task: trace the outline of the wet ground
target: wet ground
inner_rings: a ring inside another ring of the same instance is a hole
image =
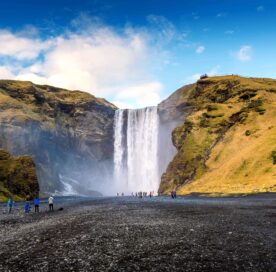
[[[17,205],[11,215],[5,214],[5,207],[0,208],[0,271],[156,271],[261,271],[276,271],[276,195],[265,195],[254,197],[217,199],[199,198],[178,198],[174,200],[168,198],[140,199],[124,197],[114,198],[101,198],[88,200],[60,201],[56,204],[54,213],[47,212],[47,205],[43,203],[40,214],[22,214],[22,206]],[[63,211],[56,211],[59,207],[63,207]]]

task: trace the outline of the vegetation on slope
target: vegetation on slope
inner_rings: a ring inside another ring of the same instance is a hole
[[[79,91],[70,91],[63,89],[45,85],[36,85],[30,82],[26,81],[0,80],[0,106],[1,104],[0,117],[0,121],[16,121],[20,122],[25,121],[42,121],[51,126],[58,113],[70,114],[73,117],[84,114],[83,111],[92,106],[97,104],[116,109],[116,107],[104,99],[96,97],[87,93]]]
[[[200,80],[183,93],[183,100],[193,108],[183,125],[173,130],[173,141],[178,150],[177,154],[162,177],[160,192],[166,193],[175,188],[181,194],[198,193],[221,194],[231,194],[263,192],[276,192],[276,186],[276,109],[276,79],[243,78],[238,76],[208,77]]]
[[[20,200],[28,198],[33,198],[39,191],[39,187],[36,174],[35,167],[34,163],[31,157],[25,156],[14,157],[4,150],[0,148],[0,201],[3,201],[12,196],[16,200]]]

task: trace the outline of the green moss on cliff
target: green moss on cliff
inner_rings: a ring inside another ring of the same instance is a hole
[[[14,157],[4,150],[0,149],[0,200],[4,200],[9,197],[12,197],[18,200],[28,198],[33,198],[39,191],[39,187],[38,183],[34,164],[32,158],[28,156],[24,156]]]

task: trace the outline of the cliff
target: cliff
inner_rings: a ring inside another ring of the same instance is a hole
[[[36,174],[35,165],[31,157],[25,156],[13,157],[7,152],[0,148],[0,200],[5,200],[11,196],[17,200],[33,198],[39,191],[39,186]]]
[[[184,122],[173,130],[172,139],[178,152],[162,177],[159,192],[165,194],[176,188],[179,194],[199,193],[216,194],[232,194],[266,192],[276,192],[276,85],[276,80],[256,78],[244,78],[237,76],[225,76],[223,77],[213,77],[202,79],[193,84],[178,90],[178,100],[173,104],[181,109],[182,115],[186,117]]]
[[[115,106],[102,99],[84,92],[66,90],[49,86],[36,85],[30,82],[4,80],[0,80],[0,146],[15,155],[28,154],[35,160],[40,187],[43,192],[52,192],[56,191],[68,193],[75,192],[82,194],[94,193],[92,183],[101,186],[110,175],[110,165],[113,154],[113,119]]]

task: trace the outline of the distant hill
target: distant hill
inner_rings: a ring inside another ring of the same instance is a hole
[[[39,193],[39,186],[36,174],[35,165],[31,157],[29,156],[23,156],[15,157],[10,155],[9,153],[2,149],[0,149],[0,200],[5,200],[9,197],[13,197],[15,200],[19,200],[32,198]]]
[[[179,95],[176,107],[180,108],[184,115],[188,115],[184,123],[173,130],[172,138],[178,152],[162,177],[159,193],[165,194],[176,188],[179,194],[199,193],[219,195],[267,192],[276,192],[276,80],[261,78],[245,78],[237,76],[223,76],[221,77],[209,77],[199,80],[195,84],[189,85],[177,91]]]

